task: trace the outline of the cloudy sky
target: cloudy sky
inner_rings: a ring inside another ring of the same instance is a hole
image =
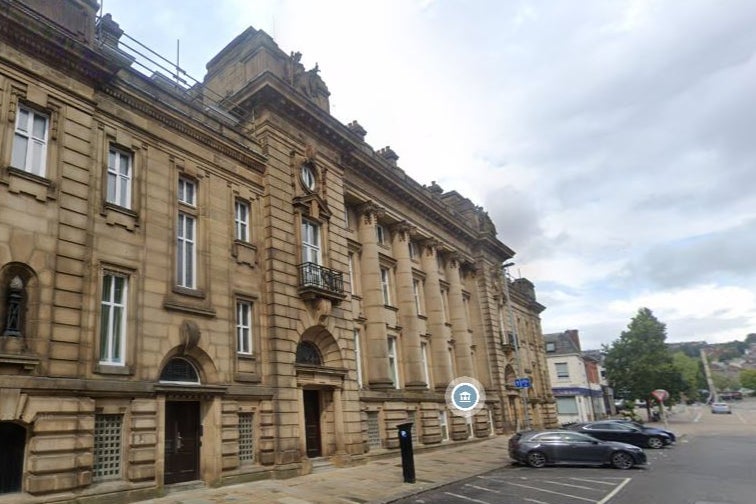
[[[502,240],[517,251],[514,273],[531,279],[546,310],[541,316],[544,333],[578,329],[585,349],[616,340],[640,307],[648,307],[667,327],[668,341],[706,340],[711,343],[741,339],[756,329],[756,27],[756,2],[695,0],[465,1],[457,0],[293,1],[279,0],[104,0],[104,7],[128,34],[174,61],[178,39],[180,65],[201,81],[206,62],[249,25],[268,32],[285,52],[300,51],[306,68],[317,65],[331,92],[331,113],[344,124],[356,119],[369,131],[366,139],[376,150],[389,145],[400,156],[399,165],[422,185],[436,181],[446,190],[456,190],[487,209]]]

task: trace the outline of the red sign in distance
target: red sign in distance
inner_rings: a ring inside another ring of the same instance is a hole
[[[651,395],[659,401],[662,402],[669,398],[669,392],[663,389],[657,389],[653,391],[652,390]]]

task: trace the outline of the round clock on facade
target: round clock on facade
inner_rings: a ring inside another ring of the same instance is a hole
[[[311,191],[315,190],[316,184],[316,180],[315,173],[313,168],[310,164],[306,163],[301,166],[300,174],[302,183],[305,188]]]

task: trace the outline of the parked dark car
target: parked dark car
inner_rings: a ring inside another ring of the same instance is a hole
[[[621,419],[612,419],[608,421],[610,421],[628,424],[644,430],[646,432],[650,434],[656,434],[661,433],[665,434],[670,437],[672,443],[676,443],[676,435],[671,431],[664,429],[656,427],[649,427],[637,422],[631,420]]]
[[[640,447],[645,447],[657,449],[673,443],[669,435],[660,432],[654,433],[648,432],[644,429],[625,423],[613,421],[598,421],[596,422],[578,423],[568,427],[568,429],[583,433],[605,441],[616,441],[631,444]]]
[[[619,469],[629,469],[636,465],[642,465],[646,463],[646,455],[642,449],[636,446],[620,442],[602,441],[584,434],[567,430],[548,430],[544,431],[528,431],[515,433],[509,440],[509,457],[516,462],[527,464],[535,468],[540,468],[546,465],[570,464],[575,465],[610,465]]]

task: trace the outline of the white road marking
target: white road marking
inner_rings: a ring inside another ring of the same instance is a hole
[[[498,494],[502,493],[501,492],[497,490],[479,486],[477,485],[469,484],[465,484],[465,486],[471,487],[480,490],[482,490]]]
[[[589,502],[596,503],[595,499],[586,498],[569,494],[548,490],[536,487],[529,485],[525,485],[517,483],[509,482],[504,482],[506,483],[515,486],[532,489],[541,492],[552,494],[559,495],[575,499]]]
[[[600,501],[599,501],[595,504],[604,504],[608,502],[612,498],[625,486],[630,482],[632,478],[627,478],[620,484]]]
[[[548,480],[542,480],[542,482],[557,485],[575,488],[590,490],[595,490],[602,491],[595,488],[591,487],[584,486],[571,484]]]
[[[613,486],[617,484],[615,482],[590,479],[584,478],[576,478],[574,477],[569,479],[577,481],[582,481],[590,483],[606,485],[608,485]],[[622,478],[617,478],[620,479]]]
[[[445,494],[453,496],[461,499],[480,504],[492,504],[488,502],[480,500],[449,492],[444,492]]]
[[[546,502],[534,499],[528,498],[524,498],[524,501],[536,503],[534,504],[551,504]]]

